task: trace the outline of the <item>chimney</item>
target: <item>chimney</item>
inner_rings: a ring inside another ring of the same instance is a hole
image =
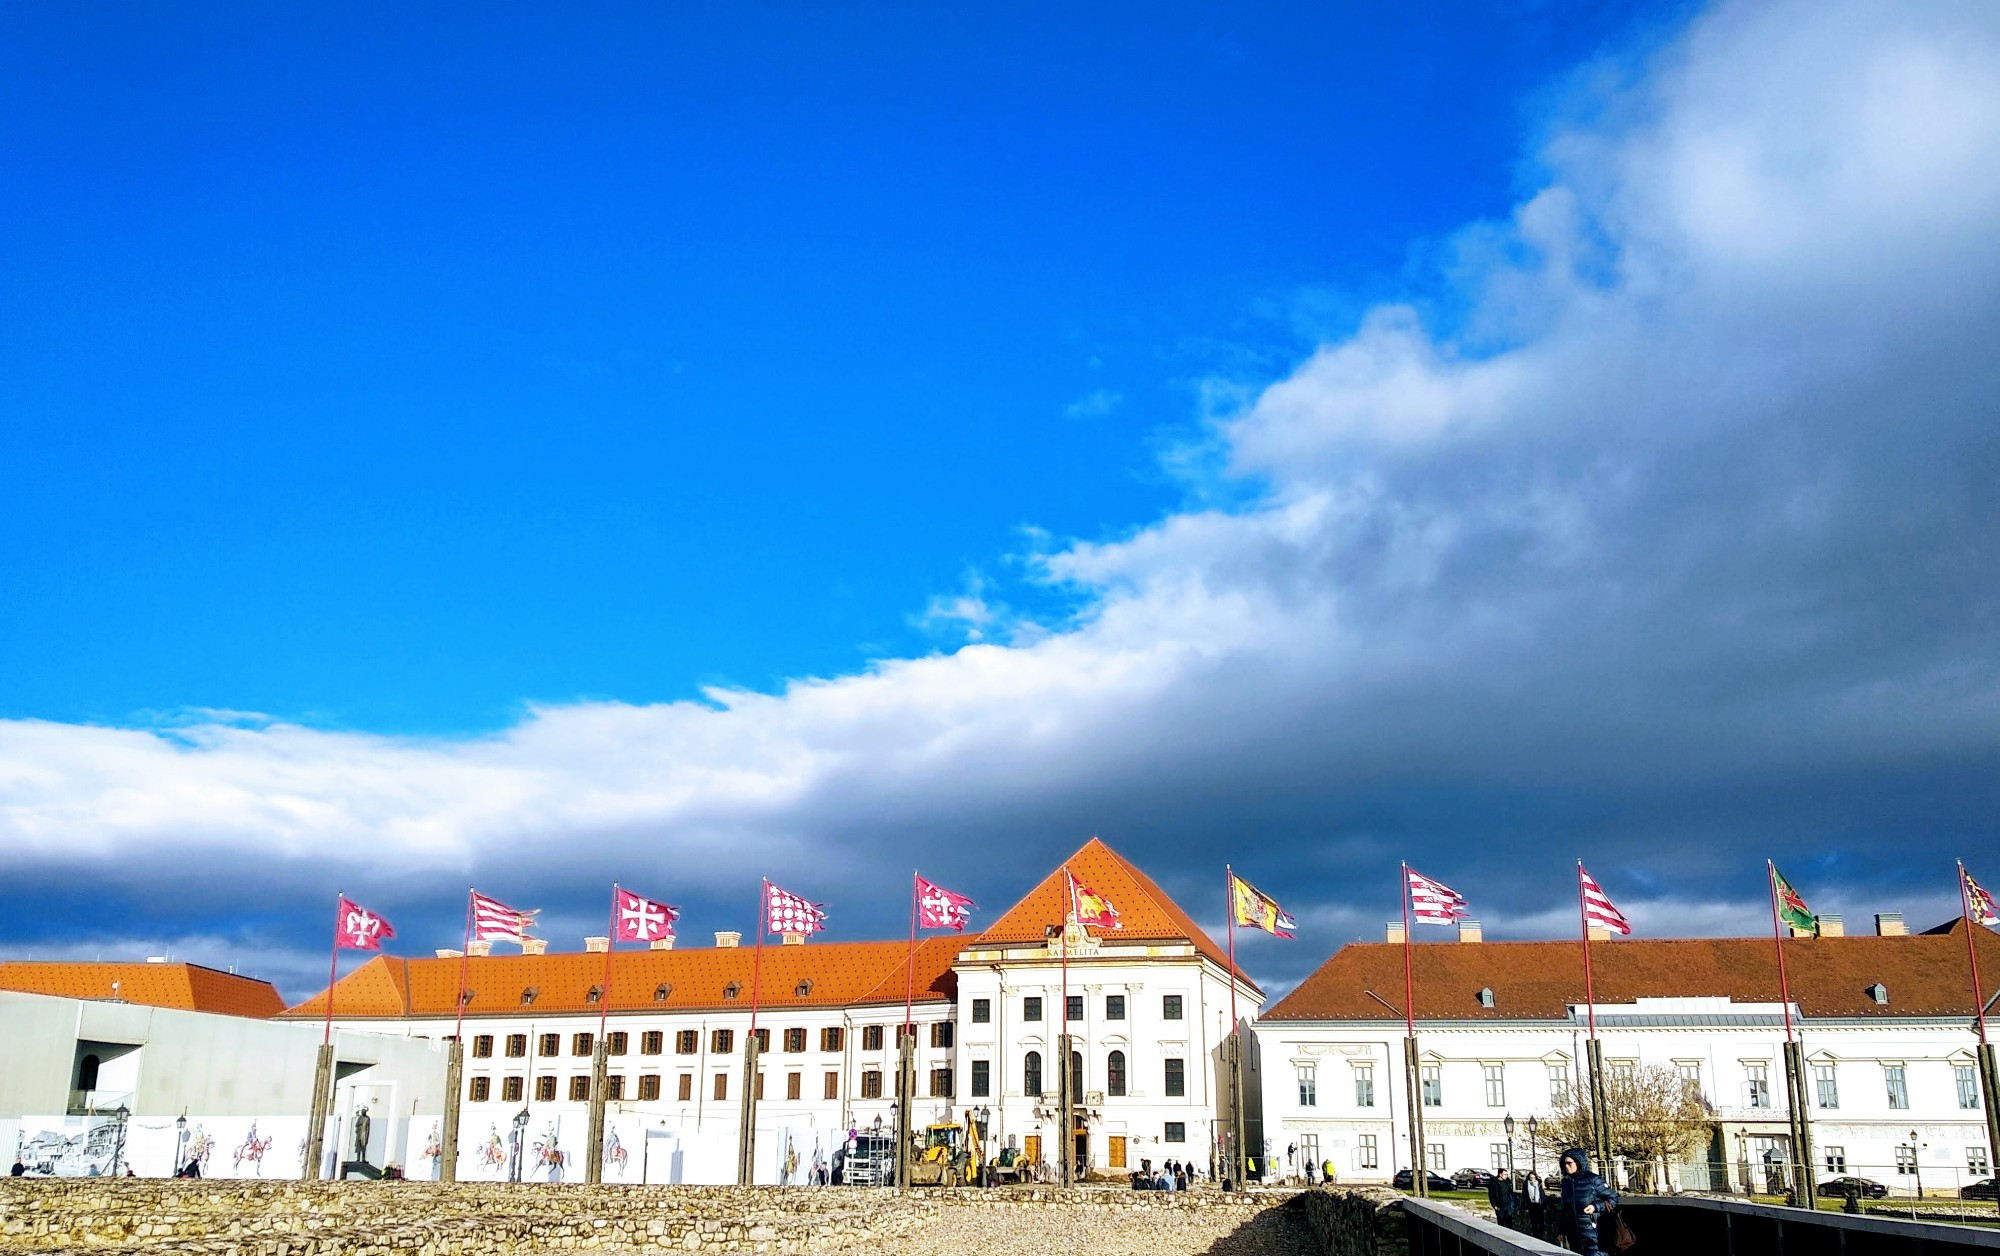
[[[1877,935],[1885,937],[1900,936],[1907,936],[1908,932],[1902,912],[1878,913],[1875,917]]]
[[[1811,938],[1816,936],[1816,929],[1803,927],[1794,924],[1787,926],[1789,936],[1795,938]]]
[[[522,938],[521,943],[521,951],[523,955],[537,956],[546,954],[548,947],[547,939],[529,938]]]
[[[1587,933],[1590,941],[1608,941],[1610,937],[1610,931],[1606,926],[1593,924],[1587,927]]]
[[[651,940],[650,949],[657,951],[665,951],[672,950],[676,941],[673,935]]]
[[[787,946],[800,946],[805,944],[807,934],[800,932],[788,932],[781,934],[781,944]]]
[[[438,948],[435,952],[435,957],[441,959],[459,958],[465,953],[460,950],[455,948]]]
[[[484,957],[491,954],[491,942],[487,940],[475,940],[469,944],[466,954],[475,957]]]
[[[1405,939],[1405,927],[1401,921],[1390,921],[1385,924],[1385,941],[1392,944],[1402,944]]]
[[[1483,931],[1481,921],[1466,919],[1458,922],[1458,941],[1462,943],[1476,943],[1483,941]]]
[[[737,948],[740,944],[742,934],[737,931],[717,931],[714,935],[716,948]]]
[[[605,936],[587,936],[584,940],[586,953],[603,953],[609,949],[609,938]]]
[[[1817,917],[1818,927],[1818,936],[1823,938],[1838,937],[1845,937],[1843,917],[1837,914],[1823,914]]]

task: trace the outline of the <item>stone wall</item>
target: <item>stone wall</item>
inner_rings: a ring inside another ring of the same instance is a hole
[[[1378,1187],[1331,1187],[1302,1191],[1291,1204],[1303,1211],[1305,1223],[1313,1239],[1317,1256],[1403,1256],[1408,1250],[1407,1219],[1400,1206],[1401,1193]]]

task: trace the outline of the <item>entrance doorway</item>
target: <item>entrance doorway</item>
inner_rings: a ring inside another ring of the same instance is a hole
[[[1090,1169],[1089,1138],[1086,1127],[1079,1127],[1076,1131],[1074,1139],[1074,1157],[1072,1162],[1076,1178],[1080,1181]]]
[[[1126,1169],[1126,1136],[1108,1136],[1108,1150],[1109,1166],[1114,1169]]]
[[[1038,1134],[1026,1135],[1024,1142],[1024,1156],[1029,1165],[1039,1165],[1042,1159],[1042,1137]]]

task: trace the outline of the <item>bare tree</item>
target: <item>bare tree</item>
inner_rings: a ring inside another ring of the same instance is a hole
[[[1661,1065],[1609,1069],[1605,1089],[1611,1150],[1636,1166],[1642,1185],[1650,1186],[1654,1165],[1680,1163],[1706,1144],[1712,1135],[1713,1118],[1696,1085],[1679,1075],[1673,1068]],[[1539,1121],[1535,1142],[1553,1157],[1572,1147],[1593,1147],[1588,1096],[1578,1087],[1557,1094],[1553,1113]]]

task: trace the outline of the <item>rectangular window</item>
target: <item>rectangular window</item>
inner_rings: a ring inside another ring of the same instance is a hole
[[[1677,1061],[1674,1066],[1685,1093],[1694,1100],[1700,1100],[1702,1095],[1700,1076],[1700,1061]]]
[[[806,1050],[807,1040],[807,1030],[802,1027],[792,1027],[784,1030],[784,1048],[787,1053],[802,1053]]]
[[[820,1051],[825,1052],[840,1052],[843,1048],[843,1028],[835,1026],[822,1029],[820,1035]]]
[[[1972,1065],[1954,1065],[1954,1075],[1959,1109],[1976,1109],[1981,1105],[1975,1070]]]
[[[878,1070],[867,1070],[862,1073],[861,1084],[861,1097],[865,1099],[879,1099],[882,1095],[882,1072]]]
[[[552,1075],[541,1075],[536,1078],[536,1101],[541,1102],[552,1102],[556,1099],[557,1089],[557,1078]]]
[[[1557,1061],[1546,1064],[1551,1104],[1555,1105],[1559,1097],[1570,1091],[1570,1075],[1567,1061]]]
[[[713,1080],[713,1099],[718,1100],[726,1100],[728,1096],[728,1077],[726,1073],[715,1073]]]
[[[761,1102],[765,1097],[765,1074],[760,1070],[755,1076],[754,1092],[756,1101]]]
[[[1489,1168],[1497,1173],[1505,1173],[1507,1166],[1507,1159],[1508,1144],[1504,1143],[1489,1143]]]
[[[1164,1071],[1165,1095],[1169,1097],[1184,1097],[1186,1092],[1185,1073],[1185,1064],[1183,1058],[1169,1058],[1164,1061]]]
[[[560,1052],[560,1035],[556,1033],[546,1033],[540,1036],[539,1055],[544,1058],[557,1056]]]
[[[611,1101],[620,1101],[624,1100],[625,1076],[621,1074],[612,1074],[607,1077],[607,1099]]]
[[[970,1096],[976,1098],[990,1097],[990,1062],[986,1060],[973,1060],[970,1065]]]
[[[757,1043],[757,1050],[760,1055],[769,1053],[770,1047],[770,1029],[760,1027],[754,1032]]]
[[[528,1039],[526,1034],[510,1034],[507,1039],[506,1046],[506,1055],[510,1058],[525,1058],[527,1054]]]
[[[501,1091],[503,1101],[510,1103],[519,1102],[522,1098],[524,1090],[524,1078],[519,1075],[511,1075],[503,1078]]]
[[[661,1084],[661,1077],[657,1074],[645,1074],[640,1076],[638,1088],[638,1100],[643,1101],[656,1101],[660,1098]]]
[[[1439,1107],[1442,1103],[1441,1065],[1434,1064],[1421,1066],[1421,1104],[1426,1107]]]
[[[880,1025],[870,1025],[863,1028],[863,1051],[879,1051],[883,1049],[884,1043],[884,1027]]]
[[[955,1021],[941,1021],[930,1024],[930,1045],[934,1048],[951,1048],[954,1044]]]
[[[823,1079],[823,1098],[829,1100],[839,1099],[839,1073],[835,1071],[825,1071]]]
[[[1883,1069],[1888,1105],[1891,1109],[1907,1109],[1909,1105],[1905,1067],[1901,1065],[1884,1065]]]
[[[1484,1064],[1482,1070],[1486,1105],[1490,1107],[1504,1107],[1506,1103],[1504,1076],[1504,1064]]]
[[[1637,1068],[1637,1060],[1609,1060],[1608,1067],[1610,1080],[1628,1084],[1635,1080]]]
[[[1359,1136],[1356,1154],[1356,1167],[1362,1169],[1379,1169],[1378,1135],[1364,1134]]]
[[[1026,996],[1023,1000],[1023,1020],[1029,1022],[1041,1022],[1043,1001],[1040,996]]]
[[[1296,1066],[1298,1102],[1300,1107],[1315,1107],[1317,1103],[1316,1076],[1316,1066],[1307,1064]]]
[[[971,1004],[971,1022],[975,1024],[986,1024],[991,1022],[991,1000],[987,998],[974,998]]]
[[[1354,1089],[1356,1106],[1366,1108],[1375,1107],[1375,1084],[1372,1064],[1354,1066]]]
[[[573,1035],[572,1052],[573,1056],[588,1056],[593,1054],[595,1042],[593,1033],[584,1032]]]
[[[1445,1151],[1445,1145],[1441,1143],[1428,1143],[1427,1147],[1430,1170],[1443,1172],[1446,1166]]]
[[[1164,995],[1162,1002],[1162,1019],[1176,1021],[1183,1019],[1183,995]]]
[[[946,1067],[932,1069],[930,1075],[930,1096],[935,1097],[949,1098],[953,1096],[954,1070]]]
[[[591,1079],[586,1075],[575,1075],[570,1078],[569,1095],[570,1100],[574,1102],[585,1102],[589,1100]]]
[[[629,1037],[625,1031],[614,1031],[608,1035],[608,1054],[612,1056],[623,1056],[628,1053]]]
[[[695,1030],[682,1030],[676,1032],[676,1053],[682,1055],[692,1055],[699,1053],[699,1032]]]
[[[489,1058],[493,1055],[494,1035],[487,1034],[476,1036],[473,1041],[473,1057],[478,1058]]]
[[[1985,1146],[1969,1146],[1965,1148],[1968,1173],[1976,1178],[1985,1176],[1989,1173],[1988,1152]]]
[[[694,1077],[693,1073],[681,1073],[678,1078],[677,1089],[677,1096],[680,1101],[687,1102],[692,1100],[692,1096]]]
[[[1107,995],[1105,1001],[1106,1008],[1105,1015],[1107,1020],[1116,1021],[1124,1020],[1126,1016],[1126,997],[1122,995]]]
[[[733,1053],[733,1030],[727,1029],[716,1029],[711,1031],[710,1051],[715,1054],[726,1055]]]
[[[645,1031],[641,1036],[641,1053],[645,1055],[659,1055],[663,1053],[664,1041],[663,1031]]]
[[[1163,1133],[1163,1142],[1170,1143],[1184,1143],[1186,1139],[1186,1128],[1184,1122],[1165,1122]]]
[[[787,1073],[786,1094],[787,1100],[796,1101],[802,1099],[802,1074],[797,1072]]]
[[[1308,1133],[1298,1136],[1299,1163],[1313,1165],[1317,1169],[1322,1163],[1319,1147],[1318,1134]]]
[[[1771,1098],[1768,1075],[1768,1066],[1761,1062],[1745,1063],[1748,1106],[1754,1108],[1770,1108]]]
[[[1823,1153],[1824,1172],[1831,1177],[1843,1175],[1848,1171],[1844,1146],[1833,1145],[1825,1147]]]
[[[1813,1068],[1817,1105],[1824,1109],[1837,1109],[1839,1105],[1837,1081],[1835,1066],[1831,1064],[1815,1064]]]
[[[1896,1173],[1900,1175],[1913,1175],[1916,1170],[1916,1147],[1908,1144],[1898,1144],[1895,1149],[1895,1157]]]
[[[470,1078],[469,1099],[474,1102],[483,1102],[489,1100],[491,1079],[484,1076]]]
[[[1073,1022],[1081,1022],[1084,1018],[1084,995],[1068,995],[1065,1000],[1066,1015],[1065,1020]]]

